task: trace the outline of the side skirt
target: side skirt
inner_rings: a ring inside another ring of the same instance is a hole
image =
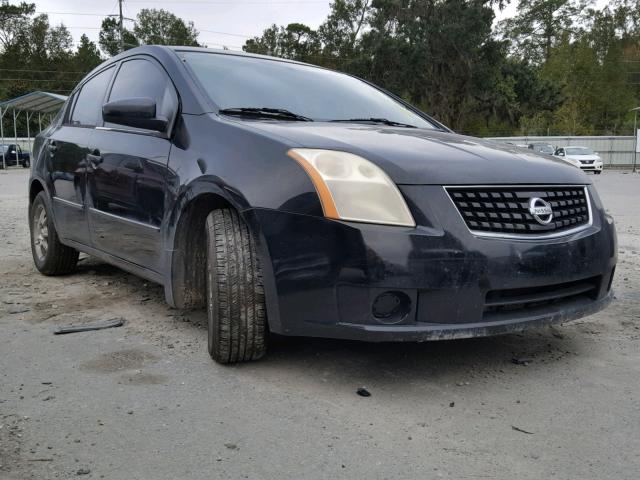
[[[129,262],[120,258],[96,249],[75,241],[61,238],[62,243],[78,250],[82,252],[98,258],[125,271],[153,282],[164,285],[164,277],[159,273]]]

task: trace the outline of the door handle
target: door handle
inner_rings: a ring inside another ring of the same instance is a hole
[[[96,167],[103,162],[103,158],[100,154],[99,151],[95,151],[91,154],[87,154],[87,158],[92,166],[95,168]]]

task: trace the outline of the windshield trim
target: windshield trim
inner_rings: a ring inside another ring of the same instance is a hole
[[[249,54],[237,52],[207,51],[192,49],[175,49],[174,52],[178,57],[188,73],[190,78],[196,85],[203,96],[209,104],[212,110],[206,113],[214,113],[218,115],[224,115],[219,111],[223,109],[212,99],[185,57],[184,54],[202,54],[231,56],[258,61],[263,60],[291,64],[323,70],[348,76],[366,84],[390,98],[421,118],[432,126],[434,130],[452,133],[453,131],[444,125],[396,95],[381,87],[367,80],[354,75],[320,66],[297,61],[264,55]]]

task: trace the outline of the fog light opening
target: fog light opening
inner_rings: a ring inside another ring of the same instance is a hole
[[[384,324],[396,324],[402,322],[407,316],[411,309],[411,300],[404,292],[388,291],[377,296],[374,300],[372,306],[372,314],[377,321]]]

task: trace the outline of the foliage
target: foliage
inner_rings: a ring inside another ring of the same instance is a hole
[[[113,17],[107,17],[102,22],[101,29],[99,35],[99,44],[101,49],[110,56],[113,56],[117,54],[122,50],[127,50],[139,46],[139,42],[134,33],[125,27],[123,25],[122,34],[122,40],[121,42],[119,24],[117,19]]]
[[[174,45],[199,46],[197,41],[198,33],[194,26],[193,22],[186,23],[172,13],[162,9],[142,9],[137,16],[137,21],[134,28],[134,33],[140,44]]]
[[[517,15],[496,24],[495,10],[504,7],[505,0],[333,0],[326,20],[315,29],[301,23],[270,26],[259,36],[247,40],[243,50],[321,65],[365,78],[402,97],[458,131],[479,135],[544,134],[630,134],[633,119],[628,110],[640,104],[640,0],[613,0],[601,8],[595,8],[592,0],[518,0]],[[97,45],[84,34],[76,46],[65,25],[51,26],[46,15],[36,15],[34,3],[9,4],[8,0],[0,0],[0,100],[37,90],[68,93],[83,76],[107,57],[142,44],[198,45],[198,32],[192,24],[163,9],[141,9],[134,24],[123,25],[122,38],[117,18],[104,18]]]
[[[630,108],[637,105],[640,70],[640,0],[615,0],[602,9],[589,8],[591,0],[518,0],[518,15],[495,25],[495,9],[504,7],[504,3],[490,0],[335,0],[326,21],[315,31],[305,25],[271,26],[262,35],[246,41],[245,51],[289,58],[334,68],[363,77],[401,96],[457,130],[474,134],[493,135],[564,133],[587,134],[629,133],[631,126]],[[297,37],[290,33],[294,30],[305,34]]]

